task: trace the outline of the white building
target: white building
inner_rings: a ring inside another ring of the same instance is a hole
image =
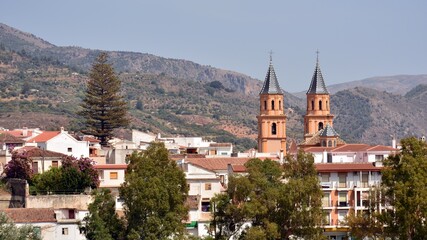
[[[28,146],[35,146],[47,150],[64,154],[69,156],[73,156],[77,158],[84,157],[89,157],[89,141],[80,141],[75,138],[62,128],[61,127],[61,131],[45,131],[37,136],[28,140],[26,144]]]

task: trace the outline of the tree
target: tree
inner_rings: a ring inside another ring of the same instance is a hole
[[[427,214],[427,147],[426,143],[415,138],[408,138],[400,140],[402,148],[400,152],[387,158],[384,162],[384,168],[382,172],[382,185],[385,189],[385,202],[394,209],[391,211],[384,211],[381,216],[381,219],[386,226],[390,226],[387,229],[388,233],[398,237],[400,239],[424,239],[427,234],[427,223],[426,225]]]
[[[175,162],[169,159],[168,152],[163,143],[152,143],[144,153],[133,153],[128,160],[128,166],[125,181],[119,189],[120,196],[124,201],[124,206],[125,218],[127,222],[127,234],[129,239],[165,239],[178,238],[183,235],[185,228],[183,221],[187,218],[188,210],[185,204],[188,193],[188,188],[183,171],[179,169]]]
[[[5,171],[6,178],[17,178],[21,179],[30,180],[33,174],[33,172],[30,166],[30,161],[26,155],[20,154],[16,152],[12,152],[12,156],[11,160],[5,165],[4,173]]]
[[[89,214],[83,219],[83,223],[81,227],[85,235],[88,240],[117,240],[124,239],[123,235],[124,233],[124,222],[120,219],[115,211],[115,201],[109,189],[102,189],[94,191],[92,195],[94,200],[88,206]]]
[[[63,192],[68,193],[83,192],[85,188],[97,188],[99,185],[99,178],[98,173],[93,167],[93,161],[88,158],[83,158],[77,159],[71,156],[67,156],[62,159],[60,168],[52,168],[45,172],[41,174],[35,175],[33,179],[33,183],[38,192],[46,193],[49,192]]]
[[[81,105],[83,109],[80,113],[85,119],[86,125],[86,129],[82,132],[98,137],[101,141],[100,145],[107,145],[108,141],[112,136],[113,129],[121,127],[126,127],[129,123],[127,116],[127,105],[120,93],[121,83],[115,74],[112,65],[106,62],[108,57],[106,53],[101,53],[97,58],[92,66],[89,77],[91,77],[87,84],[86,94]]]
[[[138,99],[137,103],[136,104],[136,109],[141,110],[142,112],[143,108],[143,103],[141,99]]]
[[[27,225],[19,227],[18,227],[13,223],[9,220],[5,213],[1,212],[0,215],[0,239],[15,240],[41,240],[41,236],[37,235],[35,230],[34,227]]]
[[[226,193],[217,195],[212,201],[214,218],[213,222],[215,239],[227,239],[232,236],[244,239],[288,239],[293,236],[309,239],[321,239],[321,223],[323,215],[321,205],[322,194],[314,165],[314,158],[310,155],[300,152],[295,158],[289,155],[282,167],[278,162],[267,159],[263,161],[256,159],[249,160],[245,165],[249,174],[245,176],[230,176],[229,185]]]

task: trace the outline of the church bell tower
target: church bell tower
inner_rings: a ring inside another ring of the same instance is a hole
[[[265,153],[277,153],[281,151],[286,155],[286,116],[284,113],[284,95],[280,87],[273,67],[271,54],[270,57],[270,62],[266,77],[259,95],[260,105],[260,113],[257,117],[258,121],[258,151]]]
[[[324,129],[328,124],[331,128],[333,125],[333,120],[334,116],[330,112],[330,96],[328,92],[321,72],[319,63],[318,52],[317,53],[317,57],[315,70],[312,78],[310,86],[306,94],[307,104],[306,114],[304,117],[304,139],[306,140],[311,138],[316,133],[320,130]]]

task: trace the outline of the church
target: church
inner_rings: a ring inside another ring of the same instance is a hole
[[[258,123],[258,152],[263,153],[282,153],[286,156],[287,150],[286,123],[286,119],[284,99],[284,94],[280,86],[276,75],[274,69],[271,56],[267,73],[261,90],[259,94],[260,108],[260,112],[257,117]],[[326,87],[321,71],[318,56],[317,57],[316,64],[313,76],[310,85],[306,94],[307,106],[304,118],[304,141],[299,147],[303,148],[316,146],[329,147],[336,147],[345,143],[333,128],[333,120],[334,116],[330,112],[330,95]]]

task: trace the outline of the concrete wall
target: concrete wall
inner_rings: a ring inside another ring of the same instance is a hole
[[[89,195],[80,194],[82,195],[46,195],[28,196],[27,201],[26,208],[44,208],[65,209],[71,209],[73,208],[79,210],[88,210],[88,204],[92,202],[92,197]]]
[[[47,150],[53,151],[65,154],[66,155],[73,156],[77,158],[84,157],[89,157],[89,143],[86,141],[78,141],[65,132],[62,132],[62,133],[55,137],[49,140],[46,145],[40,143],[40,144],[37,145]],[[71,148],[71,151],[68,151],[69,148]]]

